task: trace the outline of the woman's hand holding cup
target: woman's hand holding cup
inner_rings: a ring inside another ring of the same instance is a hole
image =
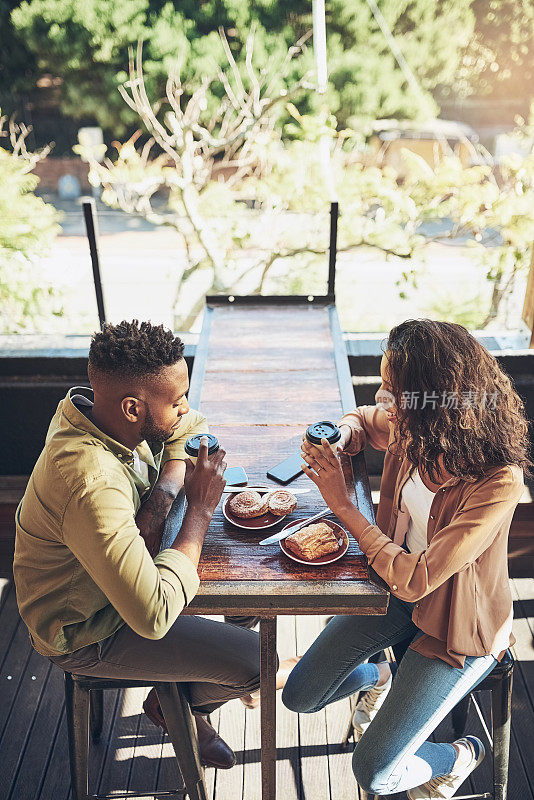
[[[351,453],[354,454],[365,448],[366,440],[365,434],[362,428],[350,426],[342,422],[338,427],[330,424],[339,431],[340,438],[335,442],[330,445],[333,451],[339,455],[347,450],[349,443],[350,445]],[[303,454],[306,453],[312,455],[315,448],[317,448],[317,443],[312,443],[308,437],[308,433],[313,426],[309,426],[307,430],[302,436],[303,443],[301,447]]]
[[[311,444],[308,442],[302,445],[302,454],[304,462],[302,466],[305,473],[317,486],[325,502],[333,512],[339,515],[343,509],[351,505],[340,460],[335,454],[327,438],[322,438],[320,446],[304,447]]]

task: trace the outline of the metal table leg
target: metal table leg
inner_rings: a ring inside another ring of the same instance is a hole
[[[262,783],[262,800],[275,800],[276,796],[276,677],[277,665],[276,642],[276,617],[262,618],[260,622],[260,683],[261,705],[261,761]]]

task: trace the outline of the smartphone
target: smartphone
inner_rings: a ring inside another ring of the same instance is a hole
[[[243,467],[228,467],[225,471],[223,476],[229,486],[234,486],[246,485],[248,481],[248,477],[246,472]]]
[[[302,462],[302,456],[299,451],[275,466],[266,473],[268,477],[282,484],[286,484],[301,474],[303,471],[301,466]]]

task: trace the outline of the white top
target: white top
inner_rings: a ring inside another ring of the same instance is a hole
[[[406,537],[406,546],[410,552],[420,552],[427,549],[427,529],[430,510],[435,493],[428,489],[423,482],[416,467],[411,477],[404,485],[402,491],[402,498],[410,515],[409,525]]]

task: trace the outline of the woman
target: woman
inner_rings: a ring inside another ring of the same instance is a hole
[[[428,742],[428,736],[456,703],[488,674],[512,642],[512,604],[507,571],[507,539],[512,516],[524,488],[522,470],[528,470],[528,427],[521,401],[495,359],[459,324],[411,319],[391,330],[381,365],[382,383],[375,406],[362,406],[342,418],[340,450],[353,455],[367,445],[386,451],[376,526],[369,523],[351,502],[339,462],[324,439],[322,450],[303,444],[304,471],[318,487],[326,503],[358,542],[370,565],[389,586],[391,597],[386,616],[338,616],[332,620],[291,673],[282,697],[287,707],[301,713],[314,712],[359,690],[369,690],[356,709],[356,726],[361,736],[353,755],[353,769],[359,785],[368,792],[382,795],[406,790],[410,800],[451,797],[484,756],[483,744],[471,735],[450,744]],[[390,665],[362,662],[385,647],[410,642],[392,683]]]

